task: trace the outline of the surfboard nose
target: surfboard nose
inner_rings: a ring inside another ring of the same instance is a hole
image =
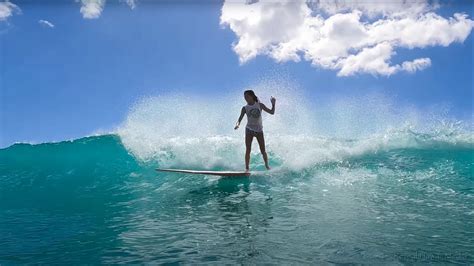
[[[252,172],[248,171],[212,171],[198,170],[178,169],[163,169],[157,168],[154,170],[161,172],[165,172],[184,173],[188,174],[205,175],[226,176],[250,176]]]

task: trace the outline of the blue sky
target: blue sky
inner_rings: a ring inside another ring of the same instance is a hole
[[[401,71],[388,76],[368,73],[340,76],[337,70],[314,66],[308,60],[278,62],[270,56],[259,54],[243,64],[239,64],[239,54],[231,48],[240,38],[229,26],[219,24],[223,3],[215,2],[205,4],[140,2],[132,9],[124,3],[106,2],[99,17],[88,20],[80,11],[81,3],[73,1],[38,3],[41,1],[10,1],[20,9],[0,22],[0,148],[21,141],[45,142],[75,138],[87,135],[99,130],[112,129],[123,121],[133,103],[144,96],[176,91],[202,94],[211,96],[233,90],[239,90],[261,78],[279,73],[284,73],[306,90],[311,97],[322,99],[339,95],[361,95],[375,91],[395,96],[400,103],[411,103],[421,108],[437,104],[451,104],[452,114],[464,120],[472,116],[473,86],[472,70],[473,38],[471,33],[463,42],[453,42],[446,47],[439,45],[411,49],[400,47],[390,61],[396,64],[416,58],[430,58],[430,66],[413,73]],[[448,18],[457,12],[465,13],[472,20],[474,10],[469,2],[458,4],[452,3],[441,7],[435,12]],[[53,27],[38,22],[46,19]]]

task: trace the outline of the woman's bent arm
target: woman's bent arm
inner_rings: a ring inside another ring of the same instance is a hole
[[[263,110],[267,112],[268,113],[273,115],[275,112],[275,107],[276,99],[273,97],[271,97],[272,108],[270,109],[267,107],[262,103],[260,103],[261,106]]]

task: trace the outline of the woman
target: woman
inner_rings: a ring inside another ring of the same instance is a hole
[[[240,125],[242,119],[245,114],[247,115],[247,121],[245,138],[246,150],[245,159],[246,171],[249,171],[249,166],[251,147],[252,142],[254,137],[256,137],[265,163],[265,167],[269,170],[268,157],[265,148],[264,136],[263,131],[261,111],[263,110],[272,115],[275,113],[275,105],[276,99],[273,97],[270,98],[272,104],[272,108],[270,109],[263,104],[259,102],[258,98],[252,90],[246,90],[244,93],[244,98],[248,104],[246,106],[242,107],[240,116],[238,120],[234,129],[238,129]]]

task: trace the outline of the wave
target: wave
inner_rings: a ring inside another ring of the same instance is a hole
[[[404,130],[378,137],[354,139],[341,139],[292,135],[292,137],[272,136],[268,138],[273,166],[279,165],[280,169],[246,178],[218,178],[156,173],[154,167],[168,165],[205,168],[230,167],[229,163],[235,163],[237,168],[244,163],[239,155],[242,139],[238,137],[221,136],[207,137],[188,137],[178,136],[172,141],[163,141],[162,147],[150,142],[153,152],[141,160],[119,134],[89,137],[56,143],[30,144],[16,144],[0,151],[0,203],[1,217],[5,225],[0,239],[5,243],[3,259],[17,258],[26,252],[40,254],[47,247],[64,247],[64,241],[71,242],[67,251],[59,250],[55,254],[35,259],[44,262],[56,261],[73,252],[88,254],[89,246],[77,245],[78,241],[96,243],[106,247],[103,254],[111,254],[104,259],[115,263],[117,250],[132,250],[119,258],[145,253],[150,241],[154,243],[163,239],[176,242],[174,231],[194,235],[200,221],[210,222],[211,233],[199,234],[205,243],[217,226],[223,233],[217,235],[218,241],[234,226],[235,236],[229,238],[229,244],[242,237],[241,229],[249,228],[272,222],[278,236],[285,232],[292,236],[294,228],[306,228],[307,222],[293,227],[295,219],[312,211],[316,214],[307,219],[322,224],[343,224],[342,229],[353,228],[354,217],[364,225],[370,222],[381,231],[394,230],[393,234],[400,234],[399,230],[411,230],[409,234],[420,234],[419,223],[429,223],[420,243],[434,235],[441,235],[447,230],[437,225],[448,223],[449,233],[462,241],[466,233],[462,228],[472,228],[473,179],[472,138],[459,133],[427,135]],[[260,166],[260,156],[253,156],[252,168]],[[368,242],[372,239],[371,227],[367,230]],[[292,216],[282,223],[277,221],[287,216]],[[28,244],[18,248],[19,240]],[[112,240],[118,246],[108,247]],[[388,223],[387,228],[377,227]],[[97,257],[99,263],[105,260]],[[157,250],[159,254],[167,251]],[[150,235],[157,236],[150,240]]]
[[[470,123],[449,118],[444,108],[434,108],[430,111],[426,110],[419,110],[409,106],[400,106],[386,96],[375,94],[357,97],[339,97],[323,102],[309,102],[307,97],[296,87],[288,82],[274,81],[264,81],[252,87],[264,103],[273,93],[277,98],[277,111],[275,116],[264,115],[264,127],[267,149],[272,165],[296,171],[312,168],[318,165],[330,163],[338,163],[366,156],[371,156],[398,150],[474,150],[474,135]],[[204,169],[242,169],[244,154],[244,130],[233,131],[233,125],[243,104],[242,96],[236,93],[214,98],[200,95],[169,94],[143,98],[133,106],[124,122],[113,134],[97,135],[70,141],[34,145],[26,144],[16,144],[0,152],[3,159],[17,153],[34,163],[50,160],[69,160],[83,163],[85,158],[91,162],[117,161],[117,155],[121,161],[136,161],[136,165],[144,165],[156,167],[174,167]],[[259,155],[258,145],[254,143],[251,164],[252,168],[263,168],[263,161]]]
[[[128,142],[129,147],[123,143],[123,139],[117,134],[87,137],[71,141],[66,141],[55,143],[31,144],[16,144],[0,151],[0,158],[22,158],[23,163],[40,164],[53,160],[57,164],[77,164],[85,167],[85,163],[99,164],[103,162],[124,161],[134,161],[138,164],[162,167],[184,167],[200,169],[241,169],[243,165],[244,152],[243,137],[218,136],[206,137],[175,137],[164,139],[160,142],[148,143],[138,139],[134,142]],[[363,139],[345,139],[329,138],[301,135],[284,135],[267,137],[267,150],[273,165],[280,166],[293,170],[300,170],[313,167],[318,164],[342,162],[368,156],[373,156],[394,151],[407,151],[414,150],[454,152],[458,150],[474,150],[474,139],[472,134],[462,133],[439,134],[433,135],[416,133],[409,130],[403,130]],[[263,162],[259,154],[258,145],[254,145],[252,152],[252,166],[258,168],[263,168]]]
[[[459,249],[466,241],[466,228],[472,228],[474,195],[474,136],[468,123],[449,118],[441,107],[429,111],[400,106],[383,96],[372,95],[356,98],[338,98],[333,101],[311,103],[293,87],[265,82],[254,88],[262,100],[268,99],[270,90],[277,98],[277,115],[264,117],[264,129],[272,171],[265,171],[255,142],[253,146],[251,169],[256,170],[250,178],[222,178],[207,176],[183,175],[155,172],[156,167],[239,170],[244,167],[244,130],[234,131],[232,127],[242,103],[240,95],[228,95],[221,98],[173,94],[145,98],[134,105],[123,124],[112,134],[100,134],[68,141],[37,144],[18,143],[0,151],[0,221],[5,225],[0,230],[0,259],[19,263],[31,258],[30,254],[48,254],[35,256],[32,260],[46,263],[69,259],[71,254],[83,254],[91,263],[138,262],[151,258],[170,263],[161,254],[174,254],[178,257],[197,254],[201,257],[213,257],[216,243],[223,247],[246,246],[262,232],[273,232],[277,239],[283,235],[290,237],[315,233],[315,237],[298,239],[325,239],[319,246],[331,251],[346,248],[338,244],[356,236],[358,243],[372,243],[377,229],[391,243],[405,238],[421,247],[427,242],[447,244]],[[91,256],[89,242],[101,248],[99,256]],[[253,243],[251,249],[238,253],[256,255]],[[334,238],[332,233],[336,230],[347,234]],[[190,241],[175,241],[183,236],[191,236]],[[468,253],[467,243],[460,252]],[[329,225],[332,230],[319,230]],[[212,243],[207,246],[194,243]]]
[[[313,166],[319,163],[338,162],[360,156],[380,153],[400,149],[448,150],[457,149],[473,149],[473,135],[462,135],[453,136],[420,134],[409,131],[402,131],[358,140],[334,139],[301,135],[272,136],[267,138],[267,150],[273,163],[297,170]],[[131,153],[142,161],[154,162],[164,167],[188,167],[208,169],[217,168],[226,168],[237,169],[242,168],[245,149],[244,147],[243,138],[224,136],[192,138],[174,137],[147,146],[140,142],[132,143]],[[263,163],[260,159],[258,147],[254,145],[252,152],[255,158],[252,162],[261,167]]]
[[[420,110],[410,106],[403,106],[388,97],[376,93],[355,97],[340,96],[329,100],[317,100],[313,103],[296,85],[281,80],[271,81],[266,80],[251,87],[255,90],[263,103],[268,103],[271,95],[277,96],[276,116],[263,115],[267,149],[274,164],[296,170],[311,167],[319,163],[344,161],[353,157],[399,149],[472,149],[474,141],[472,126],[469,122],[450,118],[446,107],[437,106],[427,110]],[[242,96],[236,93],[214,97],[214,96],[171,94],[143,98],[132,107],[124,123],[117,129],[117,133],[128,151],[141,161],[154,162],[164,167],[189,167],[203,169],[221,168],[232,169],[243,169],[244,145],[244,130],[233,131],[233,126],[244,103]],[[258,154],[258,145],[254,142],[253,149],[252,164],[257,168],[262,167],[262,160]]]

